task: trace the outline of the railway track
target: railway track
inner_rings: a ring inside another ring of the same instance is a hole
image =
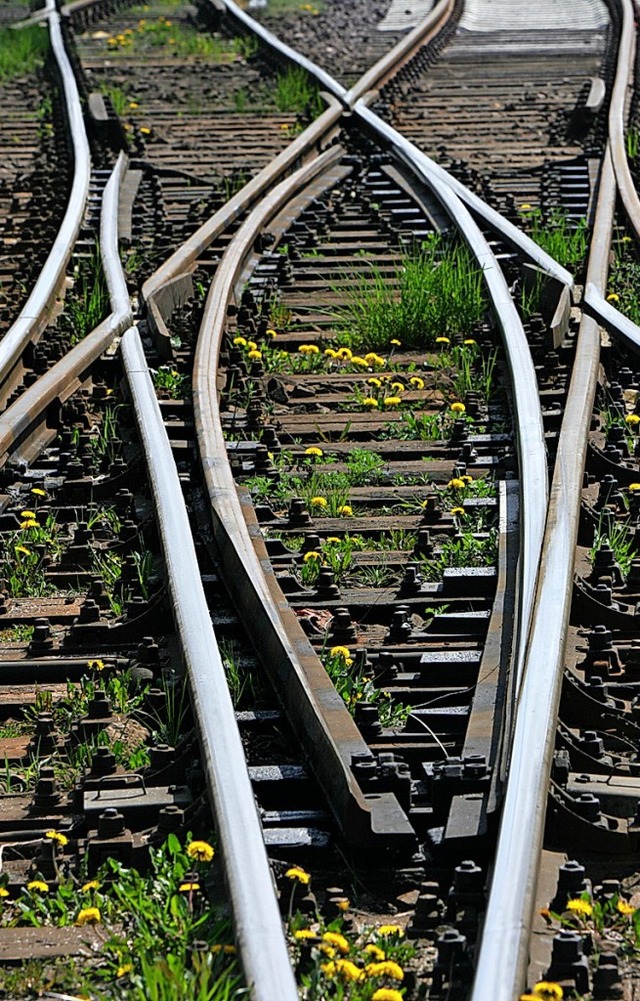
[[[195,997],[197,990],[236,990],[240,969],[255,998],[296,997],[292,958],[306,997],[512,997],[543,979],[551,995],[634,996],[635,688],[635,404],[634,223],[614,214],[616,184],[630,206],[623,140],[633,32],[630,5],[589,2],[552,11],[563,31],[531,22],[526,32],[494,31],[482,4],[441,4],[355,85],[352,80],[381,47],[370,43],[343,71],[349,90],[311,62],[324,13],[304,9],[283,19],[304,60],[256,26],[232,3],[182,13],[177,4],[145,8],[82,0],[63,11],[91,132],[82,140],[74,84],[64,83],[79,143],[91,148],[93,206],[73,261],[84,285],[107,290],[85,337],[71,338],[80,277],[55,328],[28,317],[41,341],[17,364],[26,335],[3,340],[10,381],[1,421],[4,540],[2,750],[6,759],[0,959],[12,965],[5,996],[106,991],[105,996]],[[474,146],[433,110],[452,100],[461,118],[470,89],[484,110],[474,115]],[[432,293],[459,309],[434,313],[418,291],[435,276],[444,283]],[[230,160],[223,140],[240,127],[258,134]],[[129,908],[133,888],[151,902],[169,898],[172,906]],[[364,17],[355,22],[351,45],[373,33]],[[513,84],[486,69],[498,52]],[[290,942],[286,945],[271,875],[275,875]],[[67,956],[92,957],[82,978]],[[57,297],[66,261],[42,298]],[[225,887],[210,860],[216,838]],[[567,74],[567,27],[576,48]],[[54,973],[37,960],[55,954]]]

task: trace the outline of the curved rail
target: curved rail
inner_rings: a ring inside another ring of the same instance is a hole
[[[255,801],[224,670],[201,581],[199,567],[179,478],[137,328],[129,327],[122,340],[121,350],[147,465],[165,560],[168,585],[188,676],[212,806],[221,847],[239,953],[252,998],[256,1001],[296,1001],[297,995]]]
[[[632,178],[626,153],[625,130],[625,112],[629,101],[634,69],[636,41],[635,35],[634,10],[632,0],[617,0],[622,19],[619,47],[619,56],[617,64],[608,119],[610,148],[616,183],[627,215],[637,237],[640,237],[640,200]]]
[[[128,325],[120,346],[147,466],[176,624],[189,681],[213,810],[220,841],[240,957],[254,1001],[295,1001],[297,995],[255,801],[223,665],[204,592],[181,484],[137,329],[133,322],[117,239],[118,196],[127,161],[122,153],[110,182],[111,189],[104,205],[100,236],[108,241],[103,261],[114,316]]]
[[[337,693],[295,616],[270,591],[268,580],[274,578],[266,557],[259,561],[248,530],[226,456],[226,449],[217,402],[216,373],[228,307],[240,270],[265,224],[293,195],[340,158],[341,150],[336,146],[279,184],[245,221],[224,254],[208,294],[196,348],[193,381],[194,419],[204,474],[214,517],[214,530],[219,547],[235,571],[229,574],[229,587],[244,616],[260,623],[261,644],[275,654],[267,659],[292,722],[314,763],[314,773],[327,793],[346,838],[359,845],[370,842],[375,834],[395,834],[412,839],[412,830],[393,795],[364,796],[350,769],[352,755],[372,757],[341,697]]]
[[[110,344],[132,324],[133,318],[125,280],[119,266],[117,216],[119,194],[128,159],[121,153],[104,192],[100,223],[100,251],[113,311],[97,328],[85,337],[20,396],[0,417],[0,466],[5,462],[9,451],[29,434],[57,399],[60,403],[79,387],[81,377]]]
[[[524,986],[536,888],[538,861],[543,839],[549,778],[564,665],[564,654],[570,609],[581,492],[587,448],[587,438],[596,388],[599,359],[599,327],[591,317],[584,315],[581,321],[573,373],[567,397],[551,489],[548,520],[532,625],[513,737],[512,752],[489,899],[472,997],[472,1001],[485,1001],[487,984],[491,984],[493,1001],[511,1001]],[[607,152],[601,179],[587,280],[601,289],[606,281],[611,230],[616,194],[611,158]]]
[[[520,567],[520,592],[515,663],[516,667],[515,690],[519,687],[524,661],[524,649],[532,613],[536,580],[540,558],[548,501],[548,476],[545,437],[536,375],[527,339],[512,297],[499,265],[484,236],[453,188],[442,181],[432,162],[407,140],[362,104],[355,106],[359,117],[370,125],[391,147],[408,167],[429,186],[456,224],[459,231],[483,269],[483,275],[500,326],[507,360],[514,384],[519,390],[514,394],[520,474],[522,485],[521,515],[522,535]]]
[[[0,380],[4,380],[19,360],[28,342],[46,327],[65,273],[82,221],[89,189],[90,169],[90,154],[77,85],[63,42],[59,15],[55,8],[55,0],[47,0],[48,20],[52,47],[61,75],[74,151],[74,177],[66,213],[50,253],[26,304],[0,343]]]

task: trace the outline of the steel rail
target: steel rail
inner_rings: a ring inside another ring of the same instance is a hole
[[[298,996],[252,788],[223,665],[201,581],[200,571],[178,473],[137,328],[129,327],[121,342],[121,352],[147,465],[166,566],[167,581],[189,683],[215,822],[219,837],[240,959],[254,1001],[297,1001]]]
[[[357,114],[386,142],[413,173],[427,184],[455,223],[460,233],[483,269],[483,275],[498,321],[514,390],[519,465],[522,488],[520,514],[522,530],[518,624],[515,648],[515,691],[520,686],[524,662],[524,650],[533,608],[536,581],[542,546],[549,494],[546,445],[537,379],[526,334],[502,271],[486,239],[460,198],[450,185],[443,183],[439,173],[433,170],[433,163],[411,143],[361,103],[356,105]]]
[[[404,39],[395,46],[348,91],[310,60],[301,56],[239,8],[233,0],[208,0],[213,6],[222,3],[229,13],[239,18],[243,24],[257,35],[281,57],[290,60],[303,67],[317,80],[344,103],[347,110],[363,117],[363,109],[378,95],[370,89],[391,75],[393,60],[398,59],[398,70],[405,63],[409,55],[407,48],[408,39],[413,37],[413,46],[425,40],[423,36],[437,24],[439,31],[453,11],[453,5],[448,6],[445,0],[439,0],[439,5]],[[573,276],[516,226],[500,214],[420,151],[420,156],[440,180],[450,186],[464,203],[518,251],[569,288],[573,287]],[[365,80],[369,91],[363,95],[361,84]],[[381,118],[375,116],[381,127],[386,125]]]
[[[160,311],[154,302],[158,292],[177,278],[194,269],[197,261],[214,239],[218,236],[243,214],[247,209],[287,172],[291,170],[324,141],[328,139],[342,116],[342,105],[330,97],[329,107],[268,165],[264,168],[189,237],[145,282],[142,289],[142,297],[152,311],[152,322],[158,323]]]
[[[629,221],[635,232],[636,237],[640,238],[640,200],[630,170],[626,152],[625,131],[625,114],[630,101],[633,82],[636,43],[633,5],[632,0],[616,0],[622,19],[618,57],[608,117],[609,142],[617,186]]]
[[[536,890],[539,855],[543,841],[549,780],[564,667],[564,653],[570,612],[581,494],[591,416],[596,391],[600,348],[599,326],[591,316],[583,314],[579,329],[576,356],[559,437],[536,600],[514,730],[511,759],[487,909],[471,1001],[484,1001],[490,986],[492,1001],[512,1001],[525,984]],[[612,158],[608,148],[601,175],[586,282],[602,290],[606,283],[616,192]]]
[[[95,360],[132,324],[133,320],[126,284],[119,265],[117,219],[119,195],[127,164],[127,157],[121,153],[104,191],[100,222],[100,252],[113,310],[109,316],[27,389],[19,397],[0,417],[0,466],[6,461],[8,452],[23,440],[41,419],[42,415],[57,400],[61,403],[79,387],[81,378]]]
[[[71,191],[65,215],[49,255],[25,306],[0,343],[0,381],[4,380],[17,363],[30,340],[39,335],[47,325],[80,229],[89,189],[90,171],[90,154],[77,85],[63,42],[59,15],[55,8],[55,0],[46,0],[51,44],[61,77],[74,153],[74,174]]]
[[[398,834],[405,839],[414,835],[394,796],[386,793],[365,797],[350,768],[353,755],[372,757],[363,738],[296,618],[279,592],[274,596],[268,583],[274,578],[265,553],[259,560],[249,532],[228,461],[217,398],[216,379],[219,353],[227,319],[227,307],[234,294],[235,285],[257,237],[267,223],[291,198],[341,158],[341,148],[334,147],[277,185],[249,215],[223,255],[208,293],[196,346],[193,374],[194,421],[206,486],[209,493],[216,539],[226,565],[233,565],[227,583],[244,617],[260,625],[261,649],[273,654],[264,659],[285,704],[292,725],[314,763],[314,774],[327,794],[345,836],[355,844],[370,843],[376,834]],[[260,536],[259,527],[253,526],[256,539]]]

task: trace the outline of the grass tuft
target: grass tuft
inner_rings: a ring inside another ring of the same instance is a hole
[[[346,304],[337,311],[344,339],[353,347],[366,346],[372,350],[386,348],[393,339],[398,340],[406,347],[424,347],[433,345],[437,336],[469,335],[480,322],[486,307],[482,273],[465,245],[455,244],[440,234],[434,234],[416,255],[405,257],[392,280],[388,280],[376,265],[371,265],[369,274],[349,286],[338,290],[346,299]]]
[[[47,30],[39,24],[18,30],[6,29],[0,29],[0,81],[4,81],[30,73],[44,64],[49,48],[49,39]]]

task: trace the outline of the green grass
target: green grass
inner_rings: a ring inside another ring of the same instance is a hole
[[[529,222],[529,234],[535,242],[562,266],[575,271],[583,265],[587,251],[588,239],[588,230],[586,219],[582,218],[574,224],[562,210],[554,208],[545,222],[541,209],[521,209],[522,217]]]
[[[280,73],[276,78],[274,92],[274,102],[279,111],[302,113],[308,111],[316,116],[322,109],[322,102],[319,96],[317,85],[312,81],[307,73],[301,67],[289,67],[284,73]]]
[[[6,29],[0,29],[0,82],[19,77],[32,72],[44,64],[49,48],[49,42],[48,33],[45,27],[37,25],[18,30]]]
[[[112,106],[114,113],[119,117],[125,117],[130,111],[130,105],[133,100],[127,93],[117,86],[111,86],[105,82],[101,82],[98,86],[99,91],[108,98]]]
[[[486,307],[482,273],[465,245],[455,244],[438,233],[434,235],[417,254],[405,257],[400,263],[392,280],[388,279],[374,263],[370,267],[369,274],[357,279],[355,284],[336,289],[346,300],[345,305],[336,311],[342,338],[351,346],[378,350],[387,348],[392,340],[399,340],[404,347],[422,348],[434,345],[437,336],[469,335],[473,332],[483,317]]]

